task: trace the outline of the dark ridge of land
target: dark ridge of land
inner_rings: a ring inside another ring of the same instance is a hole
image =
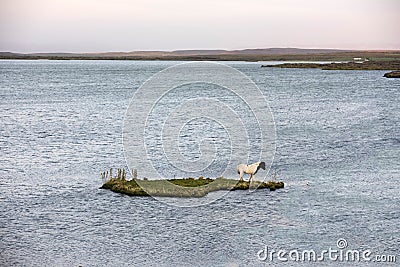
[[[324,70],[400,70],[400,59],[396,60],[392,60],[372,61],[373,60],[362,62],[350,62],[328,63],[324,64],[316,63],[286,63],[274,65],[263,65],[260,67],[284,68],[316,68]]]
[[[284,188],[284,182],[271,181],[265,182],[256,181],[250,182],[224,178],[222,177],[214,179],[200,177],[199,179],[190,178],[161,180],[141,180],[135,179],[128,181],[121,177],[119,178],[111,178],[104,183],[101,188],[110,190],[114,192],[132,196],[148,196],[171,197],[202,197],[206,195],[210,192],[222,190],[236,190],[259,189],[268,189],[272,191],[280,188]]]
[[[386,73],[385,72],[384,77],[389,78],[400,78],[400,71],[391,71],[393,72]]]
[[[286,61],[290,60],[299,61],[351,61],[354,57],[363,58],[367,58],[373,61],[383,61],[400,60],[400,50],[377,51],[355,50],[316,49],[280,48],[267,48],[265,49],[252,49],[234,50],[230,51],[226,50],[189,50],[165,51],[145,51],[123,52],[89,53],[29,53],[25,54],[21,53],[4,52],[0,52],[0,59],[4,59],[59,60],[168,60],[191,61]]]

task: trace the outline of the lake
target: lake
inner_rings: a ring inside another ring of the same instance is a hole
[[[181,62],[161,61],[23,61],[1,60],[0,65],[0,213],[0,266],[258,266],[288,264],[276,258],[271,262],[259,260],[259,252],[266,247],[276,250],[323,250],[336,247],[338,239],[346,239],[348,249],[371,250],[372,255],[396,255],[400,261],[400,80],[383,78],[384,71],[326,71],[315,69],[298,69],[260,68],[262,63],[232,62],[223,63],[239,70],[252,79],[266,98],[274,118],[276,130],[276,150],[271,170],[278,171],[278,179],[285,182],[285,188],[277,191],[260,190],[255,192],[241,191],[231,192],[206,205],[191,207],[178,207],[150,198],[134,198],[99,189],[102,184],[100,173],[111,167],[126,167],[122,136],[124,116],[133,95],[144,82],[160,71]],[[337,261],[325,259],[323,265],[336,265]]]

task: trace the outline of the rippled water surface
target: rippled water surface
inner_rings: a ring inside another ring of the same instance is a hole
[[[286,183],[285,189],[272,192],[261,190],[254,193],[235,191],[208,205],[192,208],[182,208],[171,206],[150,198],[133,198],[98,189],[101,185],[100,172],[108,168],[125,166],[122,143],[122,122],[131,97],[142,83],[159,71],[178,62],[92,61],[0,61],[0,266],[7,266],[191,266],[237,266],[279,264],[277,260],[272,263],[259,261],[256,253],[266,245],[273,249],[313,249],[317,251],[334,247],[338,238],[346,238],[349,248],[371,249],[374,254],[392,254],[400,261],[400,134],[400,80],[383,78],[383,71],[325,71],[313,69],[280,69],[260,68],[261,63],[227,62],[253,79],[267,99],[274,116],[277,134],[275,159],[272,168],[279,171],[279,178]],[[326,260],[325,265],[335,264]]]

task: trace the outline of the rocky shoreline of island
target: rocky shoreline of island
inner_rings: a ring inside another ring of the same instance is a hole
[[[400,60],[374,61],[367,60],[363,61],[359,61],[341,62],[323,63],[307,62],[297,63],[293,63],[271,64],[261,65],[262,68],[305,68],[327,70],[391,70],[391,72],[385,73],[383,77],[390,78],[400,78]]]
[[[196,198],[205,196],[209,193],[214,191],[227,190],[235,191],[236,190],[252,190],[269,189],[270,191],[274,191],[278,189],[284,188],[284,182],[271,180],[266,182],[262,181],[249,181],[230,179],[223,177],[219,177],[214,179],[210,178],[205,178],[201,176],[197,178],[189,177],[190,178],[170,179],[157,179],[153,180],[146,178],[141,179],[135,178],[128,180],[126,178],[126,172],[119,168],[115,176],[112,175],[112,170],[102,173],[102,177],[104,181],[103,185],[99,188],[108,190],[130,196],[143,196],[166,197],[192,197]]]

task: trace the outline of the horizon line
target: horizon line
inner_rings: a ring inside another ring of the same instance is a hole
[[[234,49],[212,48],[208,48],[204,49],[200,48],[196,49],[197,48],[179,49],[169,49],[163,50],[159,49],[153,50],[147,50],[143,49],[135,50],[113,50],[91,51],[78,52],[54,51],[44,51],[28,52],[24,52],[8,50],[1,50],[0,53],[30,54],[52,53],[75,54],[88,54],[111,53],[123,53],[146,52],[164,52],[168,53],[186,51],[222,51],[231,52],[249,50],[257,50],[280,49],[286,49],[309,50],[337,50],[338,52],[342,51],[349,52],[353,51],[368,52],[381,52],[400,51],[400,48],[396,49],[384,49],[386,48],[378,49],[362,49],[340,48],[330,48],[308,47],[307,48],[301,47],[256,47],[254,48],[242,48]]]

